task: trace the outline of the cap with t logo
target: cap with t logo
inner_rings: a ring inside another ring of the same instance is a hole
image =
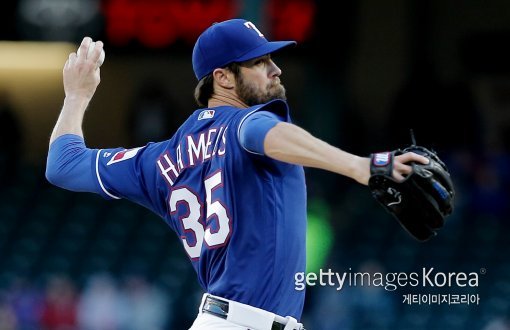
[[[203,32],[199,37],[196,42],[193,50],[192,61],[194,73],[198,80],[213,72],[217,68],[221,68],[233,62],[241,62],[253,59],[276,51],[282,48],[297,43],[294,41],[268,41],[252,22],[242,19],[233,19],[214,24]]]

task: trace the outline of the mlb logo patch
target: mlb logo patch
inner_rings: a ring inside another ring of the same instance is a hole
[[[384,152],[386,153],[376,153],[373,159],[373,164],[376,166],[387,166],[390,161],[390,153],[388,152]]]
[[[204,110],[201,112],[200,113],[198,117],[198,120],[210,119],[214,117],[215,110]]]
[[[134,157],[142,147],[138,147],[138,148],[129,149],[117,152],[114,155],[108,162],[107,165],[111,165],[112,164],[130,159]]]

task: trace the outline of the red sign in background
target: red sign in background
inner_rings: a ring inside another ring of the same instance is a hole
[[[118,46],[123,46],[135,41],[146,47],[157,48],[163,48],[169,46],[178,41],[183,41],[187,44],[193,44],[199,34],[213,23],[228,19],[242,16],[242,1],[228,0],[205,1],[201,0],[107,0],[102,3],[102,11],[105,21],[105,33],[109,43]],[[300,42],[306,41],[312,31],[316,9],[315,4],[312,0],[269,0],[261,3],[260,14],[266,24],[262,29],[273,39],[291,39]]]

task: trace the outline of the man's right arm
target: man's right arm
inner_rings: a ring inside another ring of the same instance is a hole
[[[64,104],[52,132],[49,144],[51,145],[59,137],[66,134],[73,134],[79,136],[83,138],[82,124],[84,116],[85,111],[90,101],[91,100],[83,97],[73,97],[75,96],[68,97],[66,96],[64,100]]]
[[[64,104],[54,127],[50,138],[46,172],[46,177],[51,183],[63,188],[75,191],[94,191],[94,174],[90,166],[93,151],[86,148],[83,138],[82,123],[86,109],[100,81],[100,72],[97,65],[103,45],[99,40],[91,55],[87,56],[89,47],[92,41],[89,37],[85,37],[80,46],[80,55],[71,53],[63,68],[63,82],[65,94]]]
[[[46,173],[45,174],[48,181],[54,185],[68,190],[80,192],[91,192],[100,193],[97,184],[96,174],[94,170],[93,161],[95,156],[96,150],[86,148],[82,137],[74,134],[66,134],[58,137],[50,146],[47,159]]]
[[[64,104],[50,138],[50,144],[55,141],[58,137],[67,134],[73,134],[83,137],[82,124],[85,111],[100,81],[100,70],[97,64],[100,57],[103,46],[102,42],[98,41],[91,55],[87,58],[88,49],[92,41],[89,37],[85,37],[80,46],[80,53],[79,57],[75,52],[71,53],[64,66],[63,73],[63,80],[65,95]]]

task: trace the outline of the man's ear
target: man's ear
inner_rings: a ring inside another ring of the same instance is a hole
[[[215,82],[220,86],[226,89],[233,89],[235,86],[235,79],[234,75],[230,70],[221,68],[218,68],[213,71],[213,77]]]

